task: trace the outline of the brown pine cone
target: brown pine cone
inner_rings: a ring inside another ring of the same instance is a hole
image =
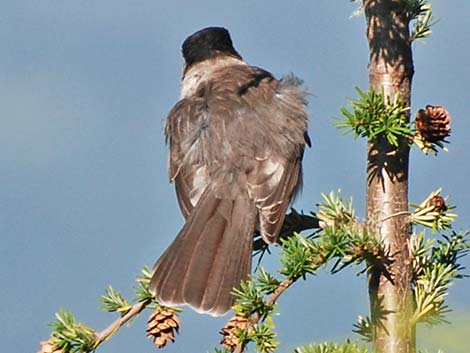
[[[444,140],[451,133],[450,124],[451,118],[449,113],[443,106],[437,106],[427,105],[425,109],[421,109],[417,112],[415,121],[417,130],[424,141],[434,143]]]
[[[147,338],[153,338],[154,345],[158,348],[163,348],[167,343],[169,339],[174,343],[175,337],[175,332],[178,333],[179,325],[179,320],[177,316],[175,311],[171,308],[167,307],[162,307],[162,308],[155,310],[151,315],[148,321],[147,332]]]
[[[223,336],[221,343],[224,347],[228,349],[232,352],[234,351],[236,347],[240,342],[237,334],[239,331],[243,331],[247,329],[249,320],[245,317],[237,315],[228,321],[228,323],[222,328],[220,332]]]
[[[51,341],[53,340],[47,340],[49,341],[44,341],[40,342],[41,346],[40,351],[39,349],[38,353],[62,353],[62,350],[58,349],[56,349],[55,344]]]
[[[428,203],[428,206],[433,206],[436,211],[445,211],[447,210],[447,206],[443,197],[439,195],[436,195],[430,199]]]

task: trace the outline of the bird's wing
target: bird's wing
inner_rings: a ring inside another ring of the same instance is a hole
[[[242,188],[255,204],[259,214],[259,227],[265,242],[275,242],[277,238],[290,202],[301,183],[301,161],[305,144],[309,144],[307,132],[306,93],[300,88],[301,82],[291,76],[279,81],[266,71],[253,67],[239,65],[222,70],[211,86],[208,102],[210,117],[215,119],[214,128],[212,140],[216,146],[221,146],[217,151],[217,157],[226,163],[232,163],[231,180],[238,180],[245,183]]]
[[[176,104],[167,117],[167,123],[165,129],[166,140],[169,145],[169,149],[168,168],[170,181],[174,181],[178,200],[181,210],[185,218],[188,217],[195,205],[194,199],[200,196],[207,185],[200,184],[197,188],[197,178],[204,170],[204,160],[197,160],[197,155],[196,151],[199,147],[200,136],[201,132],[208,123],[208,115],[204,100],[196,97],[193,99],[183,99]],[[193,169],[198,169],[198,172],[192,173],[189,166]]]
[[[268,243],[276,242],[278,236],[284,220],[286,211],[294,195],[300,186],[301,176],[301,168],[300,159],[290,160],[276,160],[274,156],[259,162],[257,168],[249,175],[248,182],[248,190],[250,197],[255,203],[259,216],[259,230],[264,240]]]

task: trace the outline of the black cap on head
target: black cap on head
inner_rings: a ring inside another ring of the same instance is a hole
[[[188,66],[222,54],[234,56],[241,59],[241,57],[233,47],[229,32],[225,28],[219,27],[208,27],[194,33],[183,42],[182,48],[183,56]]]

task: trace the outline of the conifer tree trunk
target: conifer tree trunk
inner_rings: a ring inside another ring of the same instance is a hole
[[[375,353],[414,353],[416,349],[414,326],[410,321],[413,308],[413,298],[411,276],[411,260],[409,244],[410,226],[407,214],[408,206],[408,179],[409,145],[405,138],[401,139],[398,148],[389,144],[385,138],[379,138],[368,142],[367,169],[367,206],[366,217],[368,226],[378,234],[393,260],[389,269],[391,274],[382,273],[376,269],[369,273],[369,290],[372,320],[374,324],[374,334],[373,347]],[[405,0],[363,0],[367,24],[367,35],[370,51],[369,74],[370,85],[377,93],[384,92],[386,97],[394,97],[397,93],[409,104],[413,67],[409,23],[405,9]]]

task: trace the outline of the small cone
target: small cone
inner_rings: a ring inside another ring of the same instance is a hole
[[[178,333],[179,325],[179,320],[174,310],[168,307],[162,307],[162,308],[155,310],[151,315],[148,321],[147,332],[147,337],[153,339],[154,345],[158,348],[163,348],[167,343],[169,339],[174,343],[175,337],[175,332]]]
[[[51,341],[53,340],[47,340],[49,341],[44,341],[40,342],[41,346],[40,351],[39,349],[38,353],[62,353],[62,350],[58,349],[56,349],[55,344]]]
[[[248,318],[241,316],[237,315],[230,319],[226,325],[222,329],[220,333],[223,335],[221,342],[223,346],[233,352],[238,344],[240,343],[237,333],[241,331],[245,331],[247,329],[249,321]]]
[[[426,142],[435,143],[440,141],[444,141],[445,138],[449,136],[451,131],[450,126],[451,117],[448,111],[443,106],[437,106],[427,105],[425,109],[421,109],[417,112],[415,121],[417,130],[422,139]]]
[[[439,195],[434,195],[429,201],[428,205],[434,207],[435,211],[444,211],[444,213],[447,209],[447,206],[443,197]]]

